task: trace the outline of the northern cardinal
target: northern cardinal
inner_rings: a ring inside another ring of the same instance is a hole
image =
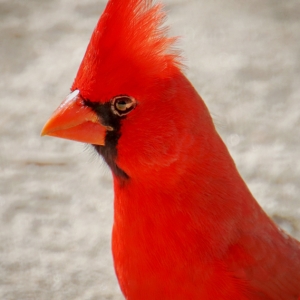
[[[216,131],[210,114],[203,101],[181,70],[180,55],[171,47],[175,39],[166,37],[166,29],[161,27],[165,16],[159,4],[153,4],[151,0],[110,0],[96,27],[68,97],[58,108],[42,130],[42,134],[69,139],[91,144],[104,159],[112,170],[115,196],[112,246],[115,268],[121,289],[127,300],[187,300],[191,299],[232,300],[257,299],[288,300],[297,299],[300,295],[300,243],[279,229],[256,202],[239,174],[227,149]]]

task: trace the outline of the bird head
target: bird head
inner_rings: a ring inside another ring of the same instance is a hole
[[[162,27],[165,16],[160,4],[155,5],[149,0],[109,0],[107,5],[93,33],[84,57],[72,86],[71,92],[42,129],[42,135],[47,135],[74,140],[94,145],[95,149],[102,155],[116,177],[123,178],[133,177],[143,172],[150,173],[172,165],[184,151],[189,156],[187,149],[193,145],[194,133],[200,131],[196,121],[202,116],[202,122],[209,122],[209,116],[202,101],[180,70],[180,57],[178,53],[172,46],[176,38],[167,37],[167,28]]]

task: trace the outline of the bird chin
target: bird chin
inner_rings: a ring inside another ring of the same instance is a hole
[[[114,176],[118,178],[123,181],[126,180],[126,181],[130,178],[127,173],[120,168],[116,163],[115,158],[116,158],[116,154],[115,151],[109,147],[105,145],[104,146],[98,145],[93,145],[93,146],[98,154],[101,155],[106,163],[110,168]]]

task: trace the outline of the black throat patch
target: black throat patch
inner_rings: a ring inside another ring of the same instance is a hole
[[[118,142],[121,135],[121,120],[127,117],[126,116],[122,117],[116,115],[112,112],[111,107],[111,102],[104,103],[104,104],[92,102],[88,100],[84,100],[86,106],[90,107],[94,111],[96,112],[102,125],[109,126],[114,130],[107,131],[105,139],[105,145],[103,146],[97,145],[93,145],[97,152],[103,157],[105,161],[111,169],[114,174],[118,177],[124,180],[129,179],[129,176],[121,169],[120,169],[116,163],[117,153],[118,155],[117,148]]]

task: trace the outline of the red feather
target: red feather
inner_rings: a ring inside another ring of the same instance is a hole
[[[170,77],[176,71],[179,64],[179,55],[171,46],[176,39],[166,37],[167,28],[161,26],[165,18],[165,14],[161,9],[161,5],[152,6],[151,1],[139,0],[115,0],[109,2],[94,31],[89,45],[71,90],[79,89],[83,97],[95,101],[107,101],[117,94],[130,94],[139,89],[145,90],[157,80],[157,76],[163,78]],[[95,97],[101,94],[101,99]]]
[[[166,38],[166,29],[161,27],[165,16],[160,5],[152,5],[152,1],[138,0],[110,0],[94,32],[72,88],[77,91],[61,106],[45,127],[42,133],[86,141],[83,132],[90,134],[90,139],[105,147],[103,133],[113,134],[114,128],[108,124],[102,124],[102,135],[97,130],[103,121],[101,110],[92,111],[93,104],[102,108],[107,104],[113,104],[112,99],[120,94],[135,98],[137,105],[125,118],[118,119],[120,130],[115,151],[114,164],[129,177],[124,179],[114,173],[115,200],[114,205],[113,252],[115,267],[119,282],[126,299],[133,300],[161,299],[184,300],[190,299],[295,300],[300,296],[300,243],[288,236],[267,216],[253,197],[239,174],[227,149],[215,129],[211,116],[203,101],[180,69],[180,57],[172,47],[175,38]],[[91,123],[97,127],[90,133]],[[77,120],[72,124],[71,115]]]

